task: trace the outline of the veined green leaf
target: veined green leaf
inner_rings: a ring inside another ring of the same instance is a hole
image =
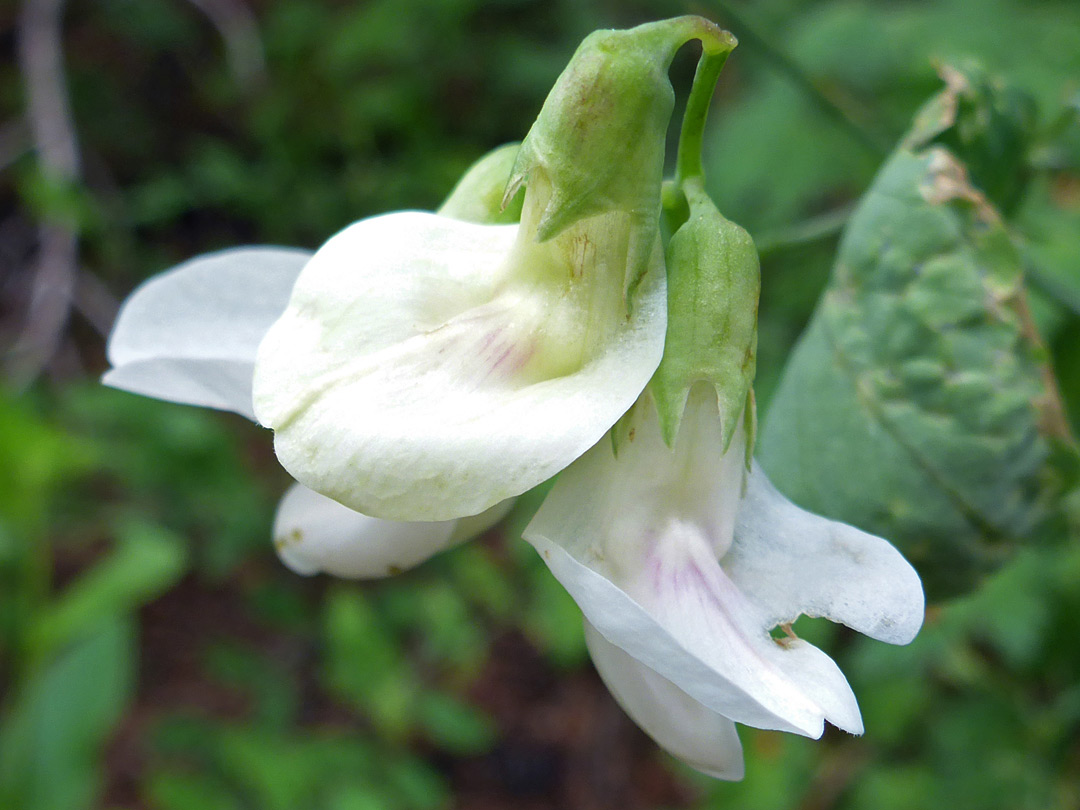
[[[792,356],[766,418],[760,448],[761,461],[777,485],[800,505],[891,538],[920,570],[931,598],[963,592],[1058,518],[1061,498],[1075,469],[1076,453],[1044,349],[1028,315],[1020,257],[995,209],[970,181],[958,156],[945,145],[960,141],[939,136],[929,142],[913,136],[890,158],[855,211],[844,234],[831,280],[810,324]]]

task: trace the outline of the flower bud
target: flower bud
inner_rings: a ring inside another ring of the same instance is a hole
[[[748,232],[723,217],[697,181],[684,185],[690,216],[674,234],[667,250],[669,316],[663,360],[650,384],[657,403],[663,437],[668,446],[674,442],[692,384],[701,380],[716,388],[721,422],[723,447],[726,451],[741,417],[748,412],[747,429],[752,443],[753,421],[751,390],[756,368],[757,314],[760,280],[758,256]]]
[[[521,145],[517,143],[508,143],[491,151],[472,164],[437,211],[439,215],[468,222],[484,224],[512,224],[519,221],[521,213],[521,198],[517,197],[504,203],[503,195]]]
[[[536,223],[535,238],[543,243],[582,219],[613,211],[625,212],[632,219],[623,285],[629,302],[647,270],[658,230],[666,135],[675,97],[667,73],[675,52],[689,39],[700,37],[725,43],[723,47],[734,47],[734,38],[700,17],[681,17],[623,30],[602,30],[593,33],[581,44],[548,97],[536,121],[523,142],[505,195],[508,200],[523,183],[533,184],[540,178],[551,189]]]

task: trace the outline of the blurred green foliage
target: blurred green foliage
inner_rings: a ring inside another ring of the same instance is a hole
[[[263,432],[233,417],[146,400],[97,387],[104,346],[80,304],[49,377],[26,392],[0,392],[0,806],[27,810],[128,809],[402,810],[452,807],[478,768],[490,774],[485,806],[824,808],[1074,808],[1080,805],[1080,561],[1075,537],[1024,551],[975,592],[932,609],[925,630],[910,648],[891,648],[803,619],[796,629],[834,654],[861,699],[868,735],[859,741],[831,731],[822,742],[743,729],[748,778],[738,786],[706,781],[673,764],[667,788],[646,785],[651,746],[632,748],[634,765],[611,765],[627,752],[573,693],[551,689],[545,677],[580,686],[586,660],[577,608],[518,536],[531,507],[523,503],[503,534],[457,549],[400,578],[365,586],[296,577],[277,565],[269,541],[273,504],[286,485]],[[1024,149],[1029,185],[1007,223],[1025,262],[1033,303],[1074,429],[1080,417],[1080,10],[1074,2],[1004,0],[676,2],[672,0],[251,0],[255,40],[234,25],[227,41],[195,4],[171,0],[106,0],[67,7],[62,45],[83,167],[80,183],[59,183],[41,171],[19,119],[26,98],[16,61],[0,59],[0,254],[3,303],[23,304],[36,222],[47,217],[78,229],[82,266],[120,297],[151,274],[199,252],[240,243],[316,245],[351,220],[389,208],[433,208],[472,161],[499,143],[521,139],[574,47],[589,32],[693,10],[729,26],[741,40],[722,78],[706,153],[710,189],[724,215],[750,229],[763,255],[757,395],[764,413],[793,342],[807,323],[835,258],[839,229],[921,104],[940,87],[934,61],[974,58],[1033,97],[1036,139]],[[589,721],[607,734],[552,750],[520,739],[526,727],[553,724],[568,738]],[[13,50],[18,7],[0,7],[0,49]],[[572,758],[587,762],[603,801],[591,803]],[[692,53],[672,68],[677,88],[689,86]],[[12,335],[18,318],[1,312],[0,335]],[[506,640],[512,657],[536,651],[505,674]],[[589,699],[609,701],[593,678]],[[526,687],[544,699],[520,703]],[[639,739],[624,719],[618,734]]]

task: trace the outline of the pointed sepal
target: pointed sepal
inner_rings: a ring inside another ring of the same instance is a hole
[[[629,304],[648,267],[657,237],[666,136],[675,97],[667,73],[676,51],[690,39],[701,38],[710,51],[734,48],[735,38],[700,17],[680,17],[623,30],[595,31],[581,44],[548,97],[536,121],[521,146],[506,193],[508,201],[522,184],[533,184],[540,178],[551,190],[537,224],[536,238],[543,242],[585,218],[613,211],[625,212],[632,222],[624,286]]]
[[[685,189],[690,216],[672,236],[667,253],[669,318],[663,359],[650,385],[655,398],[664,441],[670,446],[675,442],[691,386],[705,381],[716,389],[721,421],[722,448],[726,451],[740,421],[746,414],[748,428],[754,425],[751,391],[756,368],[757,315],[760,280],[758,256],[752,240],[744,229],[723,217],[698,183],[686,183]]]

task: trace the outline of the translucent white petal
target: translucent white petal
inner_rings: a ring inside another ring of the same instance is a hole
[[[266,247],[234,249],[200,256],[150,279],[135,290],[122,306],[108,343],[107,355],[113,368],[102,379],[110,386],[161,399],[233,411],[254,419],[251,392],[255,355],[260,341],[285,308],[294,282],[311,254],[302,250]]]
[[[273,532],[274,544],[282,561],[297,573],[308,575],[323,572],[337,577],[358,579],[377,578],[399,573],[418,564],[451,545],[456,521],[428,522],[393,522],[370,517],[354,511],[299,484],[294,484],[281,500],[275,518]]]
[[[717,639],[712,633],[687,646],[668,628],[604,575],[576,559],[561,546],[547,538],[542,521],[538,526],[534,521],[526,538],[535,546],[553,573],[580,606],[585,616],[605,637],[715,712],[751,726],[793,732],[815,737],[822,733],[824,713],[819,707],[751,651],[747,654],[747,641],[737,639],[737,633],[728,631],[728,639]]]
[[[642,409],[632,440],[623,444],[617,462],[606,440],[565,471],[524,533],[598,630],[608,639],[717,713],[744,724],[820,736],[824,719],[856,733],[862,729],[857,706],[844,676],[829,658],[804,641],[772,641],[768,617],[733,584],[716,559],[729,547],[734,516],[728,513],[741,492],[744,445],[735,441],[726,456],[722,456],[715,396],[694,388],[674,452],[663,444],[653,408]]]
[[[478,513],[551,477],[596,442],[633,402],[659,362],[665,322],[663,273],[653,272],[635,301],[634,316],[627,318],[621,296],[622,265],[613,273],[598,264],[621,261],[586,241],[565,243],[565,255],[529,258],[539,247],[518,239],[518,226],[480,226],[427,214],[405,212],[360,221],[330,240],[303,269],[287,310],[260,346],[255,379],[256,411],[262,423],[275,429],[275,446],[281,463],[304,484],[360,511],[394,520],[437,520]]]
[[[918,574],[896,549],[886,541],[845,524],[811,514],[793,504],[774,488],[755,462],[738,519],[733,546],[722,562],[724,569],[742,592],[758,605],[771,623],[791,622],[800,614],[826,617],[872,637],[892,643],[905,644],[912,640],[921,626],[924,612],[924,597]]]
[[[743,778],[745,769],[741,744],[733,722],[696,701],[674,684],[606,640],[590,623],[585,621],[585,639],[595,667],[618,703],[637,725],[665,750],[694,768],[716,778],[735,781]]]
[[[484,533],[493,527],[509,514],[517,499],[511,498],[496,504],[478,515],[468,516],[459,518],[451,539],[451,544],[467,541]]]

